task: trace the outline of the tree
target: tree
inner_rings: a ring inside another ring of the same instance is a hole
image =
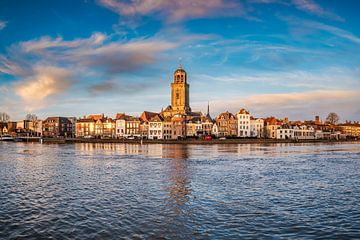
[[[38,126],[38,117],[34,114],[27,114],[25,118],[28,121],[32,123],[32,132],[36,132],[36,130]]]
[[[5,123],[9,122],[10,118],[10,117],[7,113],[3,112],[0,112],[0,123]]]
[[[328,121],[329,123],[334,125],[338,123],[340,119],[340,118],[336,113],[332,112],[330,113],[329,113],[326,119],[327,123]]]

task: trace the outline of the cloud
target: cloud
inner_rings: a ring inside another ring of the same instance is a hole
[[[243,107],[249,110],[254,116],[263,117],[269,116],[284,117],[290,117],[290,119],[296,120],[313,119],[314,115],[326,116],[329,111],[336,112],[344,119],[350,119],[354,120],[360,117],[358,114],[360,110],[360,90],[321,90],[319,91],[299,92],[295,92],[275,94],[261,94],[240,98],[222,99],[224,100],[211,101],[211,110],[218,113],[228,110],[234,112],[234,113]]]
[[[329,67],[311,71],[300,70],[288,71],[268,71],[253,73],[247,73],[244,69],[241,74],[237,73],[221,76],[205,75],[193,76],[198,79],[207,79],[207,81],[221,82],[223,84],[239,84],[243,83],[250,84],[260,84],[264,86],[291,87],[314,90],[323,89],[351,88],[360,87],[359,77],[360,75],[360,68],[350,68]]]
[[[0,20],[0,30],[4,29],[6,27],[7,23],[7,22]]]
[[[256,4],[280,4],[288,6],[293,6],[297,9],[304,12],[321,17],[330,19],[343,22],[345,21],[343,18],[330,11],[326,10],[318,4],[316,3],[312,0],[293,0],[289,1],[279,0],[248,0],[249,3]]]
[[[197,18],[228,15],[226,16],[235,16],[244,15],[244,11],[240,4],[236,1],[216,0],[199,0],[195,1],[179,0],[132,0],[127,2],[114,0],[99,0],[99,4],[117,13],[121,16],[129,17],[138,16],[147,16],[151,14],[156,14],[164,18],[169,22],[177,22],[179,21]]]
[[[290,29],[293,34],[300,35],[307,35],[311,36],[311,40],[314,41],[313,35],[315,31],[320,31],[328,33],[332,35],[349,41],[358,44],[360,43],[360,38],[350,32],[340,28],[315,21],[305,20],[299,18],[286,16],[278,16],[279,18],[288,24],[291,28],[292,29]]]
[[[307,27],[315,29],[322,31],[325,31],[334,35],[350,41],[355,43],[360,44],[360,38],[349,32],[339,28],[321,23],[312,21],[305,21],[304,24]]]
[[[308,13],[322,17],[328,18],[339,21],[344,21],[344,19],[337,15],[331,12],[326,10],[312,0],[292,0],[292,2],[296,8],[302,11],[304,11]]]
[[[2,55],[0,55],[0,73],[3,73],[11,75],[26,75],[27,73],[26,69],[23,67],[27,64],[20,60],[22,59],[16,58],[16,61],[12,59],[14,57],[10,56],[10,60],[9,58]]]
[[[66,92],[73,84],[72,75],[68,70],[56,67],[42,66],[35,67],[35,71],[34,75],[22,81],[17,82],[14,87],[14,90],[17,95],[21,97],[25,104],[27,109],[35,109],[43,107],[46,105],[46,101],[49,97],[53,97],[61,94]]]
[[[47,36],[42,37],[39,39],[23,42],[19,44],[23,51],[26,52],[40,52],[47,49],[54,48],[65,48],[72,49],[80,47],[84,48],[85,47],[89,47],[99,45],[103,43],[107,38],[107,35],[97,32],[91,35],[90,38],[84,39],[77,39],[70,41],[65,41],[62,37],[58,37],[54,39]]]
[[[112,92],[117,91],[118,87],[118,85],[113,81],[105,81],[103,82],[94,84],[89,87],[89,92],[93,94],[99,94]]]
[[[127,95],[135,93],[139,94],[141,92],[151,87],[151,85],[147,83],[140,82],[134,83],[124,82],[112,80],[109,80],[105,81],[94,84],[89,87],[89,91],[91,94],[98,95],[107,95],[111,93],[121,94],[123,95]]]
[[[96,48],[88,49],[79,49],[71,54],[71,59],[77,60],[81,65],[86,66],[97,67],[102,69],[111,74],[131,71],[136,70],[145,65],[148,65],[154,62],[157,58],[159,53],[173,48],[177,45],[166,41],[156,40],[140,40],[121,44],[117,43],[113,43]]]
[[[17,58],[12,61],[3,57],[3,62],[0,55],[0,71],[7,73],[14,73],[13,66],[17,66],[19,59],[24,60],[25,64],[20,64],[26,67],[26,59],[29,59],[27,63],[37,60],[41,62],[51,63],[54,65],[68,65],[74,68],[84,68],[82,67],[99,69],[106,74],[115,74],[133,71],[153,63],[161,52],[175,48],[176,44],[160,39],[153,38],[151,39],[136,39],[131,41],[117,40],[113,40],[108,36],[101,33],[94,33],[88,38],[71,40],[67,41],[60,37],[54,38],[46,36],[38,39],[22,42],[11,47],[11,52],[16,54]]]

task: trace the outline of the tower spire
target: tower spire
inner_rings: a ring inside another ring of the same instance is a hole
[[[206,117],[208,118],[212,118],[210,117],[209,108],[209,102],[208,100],[207,113]]]

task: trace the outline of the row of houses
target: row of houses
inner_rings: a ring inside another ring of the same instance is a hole
[[[349,136],[354,137],[360,136],[360,123],[355,123],[347,122],[343,124],[335,125],[321,122],[318,116],[312,121],[290,121],[286,118],[282,119],[278,119],[274,117],[262,118],[256,118],[250,114],[250,112],[244,109],[240,109],[236,114],[225,112],[212,119],[209,114],[183,115],[165,116],[160,113],[144,111],[140,117],[131,116],[124,113],[119,113],[113,118],[108,117],[103,114],[85,116],[80,119],[63,117],[50,117],[44,120],[11,122],[0,124],[0,134],[14,134],[22,136],[67,137],[92,138],[132,138],[155,139],[171,139],[194,138],[205,136],[210,136],[222,138],[261,138],[284,139],[308,139],[337,138]]]

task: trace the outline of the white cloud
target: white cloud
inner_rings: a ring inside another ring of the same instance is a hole
[[[0,20],[0,30],[4,29],[6,27],[7,23],[7,22]]]
[[[340,21],[345,21],[341,17],[331,12],[326,10],[323,8],[318,4],[311,0],[292,0],[292,2],[295,6],[297,8],[300,10],[322,17],[329,18]]]
[[[360,83],[359,79],[360,73],[360,68],[350,68],[328,67],[313,71],[297,70],[291,71],[261,72],[253,73],[249,70],[244,70],[240,73],[236,73],[228,75],[217,76],[209,75],[205,75],[193,76],[198,79],[206,79],[211,81],[220,82],[224,84],[239,84],[243,83],[254,84],[260,84],[263,86],[270,85],[280,87],[289,87],[304,88],[313,90],[318,89],[329,89],[348,88],[360,87]]]
[[[113,0],[99,0],[99,3],[122,16],[146,16],[150,14],[157,14],[165,18],[170,22],[175,22],[188,19],[206,17],[226,15],[243,15],[244,11],[240,4],[236,1],[216,0],[198,0],[194,1],[180,0],[142,0],[140,1],[132,0],[128,2]]]
[[[41,108],[47,105],[47,101],[49,97],[53,97],[61,94],[65,92],[70,88],[73,83],[70,71],[61,68],[45,66],[36,66],[35,69],[35,74],[27,79],[19,82],[14,86],[14,90],[17,95],[24,101],[25,107],[28,110]]]
[[[326,32],[332,35],[349,41],[358,44],[360,44],[360,38],[352,33],[343,29],[333,26],[325,24],[320,22],[300,19],[300,18],[285,16],[279,16],[279,18],[287,23],[290,27],[291,32],[296,35],[308,35],[310,36],[312,41],[314,41],[314,37],[313,36],[314,32],[319,31]]]
[[[309,21],[305,21],[304,24],[307,27],[319,30],[328,32],[334,35],[358,44],[360,44],[360,38],[356,36],[350,32],[344,30],[339,28],[321,23],[317,22]]]
[[[254,116],[261,117],[274,116],[279,118],[288,117],[294,120],[299,120],[312,119],[316,115],[325,116],[330,112],[337,112],[343,120],[347,119],[355,120],[360,118],[360,90],[325,90],[323,91],[295,92],[274,94],[257,94],[246,97],[242,97],[211,101],[211,111],[214,113],[219,113],[228,110],[235,113],[237,111],[241,108],[247,108]],[[201,106],[205,103],[197,104],[197,105]]]
[[[69,41],[65,41],[62,37],[58,37],[54,39],[47,36],[42,37],[39,39],[32,40],[24,42],[22,42],[19,44],[23,51],[26,52],[41,52],[42,50],[46,50],[52,48],[59,48],[72,49],[81,47],[82,48],[100,45],[106,40],[107,36],[101,33],[97,32],[90,36],[90,38],[81,39],[77,39]]]
[[[157,58],[159,54],[167,50],[175,48],[176,44],[159,38],[143,39],[143,38],[130,41],[121,40],[115,41],[108,36],[100,33],[94,33],[89,38],[77,39],[68,41],[60,37],[57,38],[45,37],[16,44],[11,47],[11,52],[18,57],[12,61],[4,57],[0,56],[0,71],[11,74],[18,72],[13,69],[21,59],[23,61],[22,68],[28,64],[30,68],[34,59],[39,61],[41,65],[44,62],[48,64],[57,65],[68,66],[74,69],[86,67],[100,68],[102,72],[112,74],[125,72],[140,68],[146,65],[153,63]]]

